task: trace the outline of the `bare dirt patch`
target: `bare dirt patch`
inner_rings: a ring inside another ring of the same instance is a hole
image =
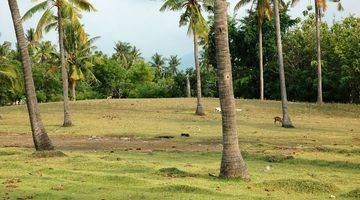
[[[124,150],[132,150],[143,151],[145,152],[158,150],[163,151],[180,151],[203,152],[207,152],[220,151],[222,147],[220,144],[204,144],[185,142],[180,142],[172,141],[168,139],[160,139],[146,140],[142,138],[131,136],[121,136],[123,137],[115,136],[74,136],[66,135],[56,136],[52,135],[51,138],[56,149],[61,150],[113,150],[117,149]],[[0,133],[1,138],[0,143],[0,147],[12,147],[29,148],[33,148],[33,143],[32,138],[30,134],[6,133]]]

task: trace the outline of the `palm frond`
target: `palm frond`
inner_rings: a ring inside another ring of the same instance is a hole
[[[35,33],[35,38],[34,36],[35,41],[38,41],[42,36],[42,32],[47,24],[49,24],[53,22],[52,19],[54,19],[54,14],[52,10],[50,9],[49,9],[45,11],[41,17],[37,25]]]
[[[252,1],[250,0],[241,0],[235,5],[234,10],[235,11],[237,11],[242,7],[250,3]]]
[[[49,6],[49,2],[50,1],[46,0],[45,1],[38,4],[33,7],[26,12],[22,18],[23,21],[30,19],[35,13],[46,10],[46,9],[50,9],[47,7]]]

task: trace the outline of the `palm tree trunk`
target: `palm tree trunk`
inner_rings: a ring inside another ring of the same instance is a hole
[[[186,80],[187,92],[187,97],[190,98],[191,98],[191,88],[190,81],[188,73],[186,76]]]
[[[259,40],[259,57],[260,75],[260,100],[264,101],[264,76],[263,59],[263,44],[262,39],[263,41],[262,34],[262,18],[261,20],[259,16],[258,22],[259,36],[258,34]]]
[[[194,53],[195,63],[197,78],[197,106],[195,114],[198,115],[202,116],[205,115],[202,104],[202,100],[201,83],[201,72],[200,67],[198,53],[199,55],[198,44],[198,37],[195,31],[194,32]]]
[[[321,32],[320,28],[321,24],[321,9],[318,7],[317,0],[315,0],[316,19],[316,29],[317,47],[317,62],[318,66],[317,73],[318,77],[317,96],[317,103],[323,103],[322,90],[322,73],[321,54]]]
[[[70,84],[71,92],[72,101],[76,101],[76,80],[70,80]]]
[[[280,26],[279,5],[279,4],[278,0],[274,0],[274,9],[275,17],[276,35],[278,54],[279,74],[280,79],[281,99],[282,103],[283,119],[282,126],[286,128],[293,128],[288,109],[288,105],[286,88],[285,77],[284,66],[283,57],[282,42]]]
[[[71,122],[69,109],[68,84],[68,75],[66,67],[65,53],[64,44],[64,36],[62,24],[62,16],[60,7],[58,7],[58,29],[59,39],[60,55],[61,69],[63,88],[63,92],[64,112],[64,121],[63,125],[64,127],[68,127],[72,126],[72,122]]]
[[[17,40],[20,50],[23,67],[25,86],[27,101],[27,106],[32,132],[33,139],[36,151],[53,150],[54,148],[51,141],[46,132],[42,122],[36,96],[34,82],[32,72],[30,59],[24,32],[22,25],[21,18],[17,2],[16,0],[8,0],[9,5],[12,17]]]
[[[222,113],[222,121],[223,143],[222,159],[221,163],[220,176],[228,178],[234,178],[239,177],[248,180],[249,176],[245,162],[243,159],[239,148],[237,131],[235,103],[233,88],[232,70],[230,58],[227,21],[227,4],[226,0],[216,0],[215,7],[215,22],[216,56],[218,72],[219,91],[219,95]]]

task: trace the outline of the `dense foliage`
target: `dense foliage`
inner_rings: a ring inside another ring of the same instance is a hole
[[[77,92],[76,99],[113,98],[145,98],[186,97],[186,74],[189,74],[191,84],[192,94],[195,95],[196,75],[194,69],[181,70],[181,60],[176,56],[165,57],[159,54],[155,54],[150,62],[145,61],[141,56],[140,50],[128,43],[122,42],[115,43],[114,52],[110,57],[99,51],[95,51],[94,42],[96,38],[83,45],[76,45],[74,31],[65,31],[66,35],[67,60],[70,65],[69,73],[70,83],[77,81],[76,85],[70,84]],[[322,56],[323,68],[324,100],[328,102],[360,102],[360,18],[350,16],[332,25],[322,23]],[[316,101],[316,46],[314,20],[313,14],[307,15],[305,20],[293,19],[283,10],[281,16],[286,76],[289,100],[298,101]],[[229,18],[229,37],[232,60],[235,96],[239,98],[259,98],[258,35],[257,12],[250,12],[244,19]],[[33,31],[28,31],[29,49],[32,58],[34,78],[39,102],[62,101],[62,88],[57,47],[48,41],[34,42],[31,35]],[[11,48],[11,44],[7,42],[0,44],[0,105],[10,104],[24,98],[20,60],[18,51]],[[275,39],[274,23],[273,19],[263,21],[263,32],[265,95],[266,99],[280,99],[280,94]],[[201,62],[203,96],[214,97],[218,96],[217,85],[213,21],[210,16],[208,23],[210,28],[209,38],[203,50]]]

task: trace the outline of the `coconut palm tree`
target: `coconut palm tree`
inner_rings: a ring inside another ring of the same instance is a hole
[[[239,148],[237,131],[235,103],[233,88],[232,71],[229,46],[228,35],[227,10],[227,4],[226,0],[215,0],[215,30],[216,52],[216,56],[218,71],[219,91],[219,95],[222,113],[223,146],[222,159],[221,163],[220,176],[228,178],[235,178],[240,177],[247,180],[250,178],[247,169],[247,167],[243,159]]]
[[[171,55],[168,60],[168,74],[170,74],[174,76],[175,75],[178,73],[178,67],[179,67],[181,63],[181,59],[176,55]]]
[[[34,49],[34,53],[33,58],[35,63],[42,63],[55,60],[59,57],[58,56],[56,52],[56,48],[50,41],[47,41],[43,42],[38,42]]]
[[[315,14],[316,24],[315,22],[316,30],[317,50],[317,74],[318,78],[317,93],[317,103],[321,104],[322,102],[323,104],[322,79],[322,70],[321,49],[321,22],[322,12],[326,11],[327,5],[327,0],[314,0],[315,8]],[[339,11],[343,10],[342,3],[341,5],[340,0],[329,0],[337,3],[337,8]],[[301,0],[292,0],[293,5],[299,1]]]
[[[65,49],[67,49],[67,61],[69,64],[69,73],[70,89],[72,100],[76,102],[76,88],[77,82],[85,79],[86,78],[97,81],[95,76],[90,69],[96,64],[98,60],[97,57],[92,54],[92,50],[96,49],[93,43],[100,37],[96,37],[89,39],[84,45],[81,41],[79,35],[80,33],[76,30],[80,30],[76,26],[68,23],[65,27]]]
[[[263,59],[263,44],[262,27],[263,23],[264,15],[269,19],[270,19],[271,13],[270,0],[240,0],[236,5],[234,9],[236,11],[240,9],[242,7],[246,5],[251,2],[252,6],[250,7],[253,8],[253,5],[256,5],[256,9],[258,14],[258,27],[259,53],[259,58],[260,78],[260,99],[264,101],[264,77],[263,72],[264,74]]]
[[[195,114],[200,115],[205,115],[204,110],[202,104],[201,95],[201,76],[199,60],[199,37],[206,40],[208,33],[208,27],[205,19],[202,14],[202,10],[207,8],[209,4],[210,0],[166,0],[160,9],[160,11],[170,10],[173,11],[179,11],[184,10],[180,18],[179,25],[182,26],[188,25],[188,35],[193,34],[194,46],[194,54],[195,64],[197,76],[197,106]]]
[[[40,114],[40,111],[38,107],[34,83],[33,79],[29,54],[27,46],[27,43],[22,25],[21,17],[18,6],[16,0],[8,0],[9,5],[12,17],[17,40],[20,50],[21,58],[23,66],[25,85],[27,100],[27,105],[32,132],[34,144],[37,151],[48,150],[53,150],[54,148],[50,139],[47,134],[42,122]]]
[[[279,0],[274,0],[274,9],[275,19],[276,35],[276,39],[278,54],[279,73],[280,83],[281,95],[282,107],[283,115],[282,126],[285,128],[291,128],[295,127],[292,124],[289,113],[286,86],[285,79],[284,64],[283,57],[282,40],[281,35],[279,9]]]
[[[135,47],[136,46],[131,46],[131,44],[126,42],[122,42],[120,41],[116,43],[114,48],[115,52],[113,55],[114,58],[123,65],[124,68],[128,69],[132,67],[134,63],[142,59],[140,50]]]
[[[67,64],[65,56],[64,39],[64,33],[63,28],[66,21],[71,21],[67,23],[80,24],[79,20],[80,16],[80,11],[96,11],[95,7],[87,0],[43,0],[37,4],[25,13],[22,20],[26,20],[32,17],[35,13],[39,12],[43,12],[43,13],[38,23],[35,33],[35,38],[36,40],[40,39],[44,30],[47,32],[53,28],[57,28],[59,37],[60,61],[62,78],[63,86],[64,110],[64,119],[63,126],[66,127],[72,126],[72,122],[70,118],[69,104],[68,91],[68,73]],[[78,31],[82,33],[80,36],[83,43],[86,43],[87,39],[84,31],[81,26],[77,26],[82,29]],[[53,9],[56,9],[58,15],[55,15]]]
[[[166,62],[166,59],[161,55],[157,53],[155,53],[151,58],[152,62],[151,60],[151,64],[156,70],[156,78],[160,79],[163,78],[164,72],[164,66]]]

